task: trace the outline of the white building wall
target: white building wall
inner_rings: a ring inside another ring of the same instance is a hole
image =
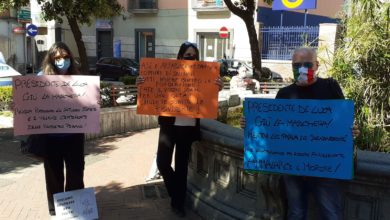
[[[227,9],[227,11],[207,12],[203,12],[195,11],[192,7],[192,0],[188,0],[189,2],[189,37],[191,42],[196,42],[196,32],[198,31],[219,32],[219,29],[224,26],[228,28],[232,41],[231,50],[231,54],[227,54],[227,55],[236,59],[248,60],[249,61],[251,60],[251,56],[249,40],[245,24],[242,19],[232,13]]]
[[[0,19],[0,50],[3,54],[6,61],[10,65],[17,70],[22,73],[24,72],[24,64],[25,60],[24,55],[24,48],[23,44],[24,38],[24,34],[16,34],[12,32],[13,28],[21,26],[21,24],[18,24],[16,20],[12,19],[7,20],[5,19]]]
[[[155,29],[155,57],[162,58],[172,58],[176,57],[179,47],[184,41],[188,39],[187,10],[185,9],[160,9],[157,14],[139,15],[134,15],[130,13],[124,16],[115,16],[112,20],[113,45],[117,40],[121,40],[121,57],[135,58],[135,41],[135,29]],[[91,26],[84,25],[80,26],[83,41],[84,41],[88,57],[96,57],[97,53],[96,21],[92,20]],[[78,56],[77,47],[70,35],[72,34],[65,18],[64,24],[61,25],[63,32],[70,33],[65,35],[64,41],[70,46],[76,57]]]

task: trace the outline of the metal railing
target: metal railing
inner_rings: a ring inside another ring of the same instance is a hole
[[[295,27],[265,27],[261,29],[262,37],[262,59],[287,60],[291,60],[291,57],[293,50],[302,46],[309,46],[314,48],[318,48],[318,42],[319,26],[297,26]]]
[[[143,10],[158,9],[158,0],[130,0],[129,3],[129,10]]]

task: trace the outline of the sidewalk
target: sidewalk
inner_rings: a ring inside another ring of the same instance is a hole
[[[160,219],[179,219],[170,210],[170,201],[162,181],[146,184],[145,179],[150,169],[157,145],[158,128],[144,131],[114,136],[88,142],[86,148],[85,187],[95,187],[100,219],[114,220],[129,219],[141,219],[145,220]],[[19,154],[19,143],[13,139],[11,129],[0,129],[0,220],[8,220],[25,219],[32,220],[51,219],[48,214],[43,164]],[[201,219],[195,214],[187,209],[187,219]]]

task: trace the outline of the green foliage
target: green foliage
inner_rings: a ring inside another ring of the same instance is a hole
[[[28,5],[30,1],[28,0],[0,0],[0,13],[4,11],[9,10],[11,8],[20,8],[22,6]]]
[[[124,77],[120,77],[119,80],[120,81],[124,83],[126,85],[135,85],[137,76],[122,76]]]
[[[13,117],[13,113],[10,111],[0,111],[0,116],[9,117]]]
[[[7,110],[9,107],[9,105],[12,101],[12,87],[10,86],[1,86],[0,89],[0,110]]]
[[[80,1],[66,0],[37,0],[38,4],[40,4],[43,12],[44,20],[55,20],[62,23],[64,17],[71,17],[76,19],[79,23],[84,24],[90,24],[90,22],[93,17],[102,18],[110,18],[119,14],[120,14],[123,9],[121,5],[119,5],[117,1],[107,0],[84,0]],[[10,8],[14,8],[18,9],[22,6],[28,5],[30,1],[28,0],[0,0],[0,12],[6,10]]]
[[[241,106],[236,108],[235,108],[231,110],[229,109],[227,117],[226,125],[227,124],[234,127],[240,128],[240,120],[243,115],[243,107]]]
[[[222,81],[225,82],[230,82],[231,81],[231,77],[229,76],[224,76],[223,78],[222,76]]]
[[[123,9],[121,5],[119,5],[117,1],[107,0],[84,0],[80,1],[58,0],[38,0],[38,3],[42,6],[43,15],[45,20],[55,20],[62,24],[63,20],[63,17],[71,18],[75,18],[79,23],[89,25],[93,17],[102,18],[110,18],[119,14]]]
[[[335,59],[331,71],[331,75],[339,81],[342,86],[347,97],[355,102],[355,119],[362,133],[355,143],[362,149],[366,149],[374,151],[383,151],[390,152],[390,76],[390,44],[389,19],[390,3],[377,0],[351,0],[350,4],[347,8],[347,16],[343,17],[342,24],[341,39],[339,43],[339,47],[335,54]]]

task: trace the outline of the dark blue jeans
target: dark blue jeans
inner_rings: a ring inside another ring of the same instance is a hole
[[[319,209],[322,220],[342,220],[342,194],[341,189],[337,180],[311,177],[293,176],[286,175],[283,176],[286,192],[288,203],[288,220],[307,220],[308,197],[308,193],[311,192],[318,204]]]

